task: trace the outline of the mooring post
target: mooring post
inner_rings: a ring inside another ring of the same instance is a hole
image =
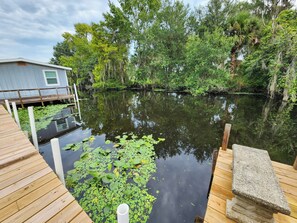
[[[294,169],[297,170],[297,156],[296,156],[293,166]]]
[[[6,98],[5,102],[7,111],[8,111],[11,116],[12,114],[9,102]]]
[[[57,175],[64,185],[65,185],[65,181],[64,176],[63,167],[61,155],[60,147],[58,138],[54,138],[50,140],[51,144],[52,151],[54,162],[55,167],[55,171]]]
[[[225,125],[223,140],[222,143],[222,150],[224,150],[224,152],[227,148],[229,140],[231,128],[231,124],[227,123]]]
[[[19,127],[20,129],[21,127],[20,123],[17,109],[16,104],[17,103],[13,102],[12,103],[13,110],[14,118],[16,122]]]
[[[79,100],[77,92],[76,84],[72,85],[74,86],[74,90],[77,104],[79,116],[81,121],[81,114]]]
[[[118,223],[129,223],[129,207],[128,205],[124,203],[125,204],[120,204],[117,209],[117,219]]]
[[[28,107],[29,121],[30,121],[31,133],[33,141],[33,143],[35,147],[37,150],[38,152],[39,150],[38,141],[37,136],[35,124],[35,120],[34,115],[33,106],[29,106],[31,107]]]

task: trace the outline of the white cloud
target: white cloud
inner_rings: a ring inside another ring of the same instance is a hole
[[[74,23],[83,22],[88,23],[93,22],[97,22],[102,19],[102,13],[108,11],[108,0],[87,0],[89,1],[68,0],[1,0],[0,9],[0,58],[11,58],[22,57],[42,61],[48,61],[52,57],[53,47],[57,42],[62,40],[61,35],[65,32],[74,32]],[[184,0],[184,2],[192,7],[206,4],[208,0]]]
[[[80,22],[84,22],[88,23],[93,22],[98,22],[102,17],[102,13],[108,10],[108,0],[101,1],[99,0],[79,1],[57,0],[22,1],[24,0],[1,0],[0,11],[0,58],[22,57],[44,61],[49,61],[52,55],[52,49],[56,42],[63,40],[61,36],[64,32],[72,32],[74,28],[73,24]]]

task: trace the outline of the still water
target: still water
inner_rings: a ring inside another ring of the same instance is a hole
[[[85,97],[80,101],[81,113],[81,121],[73,108],[67,108],[60,112],[49,126],[47,130],[43,130],[38,133],[40,141],[46,142],[39,146],[46,160],[53,168],[53,161],[50,146],[47,140],[55,135],[59,138],[62,147],[70,143],[78,142],[91,135],[96,135],[95,145],[105,147],[105,140],[115,141],[115,137],[124,133],[132,132],[139,136],[151,134],[156,138],[160,137],[165,138],[165,142],[160,143],[155,149],[157,156],[157,171],[155,175],[156,180],[151,180],[148,185],[150,191],[156,198],[150,218],[149,223],[188,223],[193,222],[196,216],[204,216],[207,203],[207,194],[211,173],[211,157],[213,150],[220,146],[225,123],[232,123],[232,128],[229,146],[235,143],[268,150],[272,159],[283,163],[292,164],[297,148],[297,108],[292,105],[287,105],[277,101],[270,101],[262,96],[216,96],[194,97],[186,94],[120,91],[100,93],[90,97]],[[78,160],[81,152],[63,151],[62,156],[65,173],[72,168],[74,161]]]

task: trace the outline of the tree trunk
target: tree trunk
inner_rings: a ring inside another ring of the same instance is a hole
[[[237,53],[237,49],[238,49],[237,45],[236,45],[232,47],[231,52],[231,59],[230,70],[231,78],[233,79],[235,75],[236,66],[237,64],[236,65]]]
[[[290,98],[291,97],[294,102],[296,99],[296,93],[293,89],[293,92],[292,89],[296,80],[295,65],[295,60],[294,58],[290,65],[287,71],[286,76],[286,80],[283,92],[283,101],[288,101]]]
[[[268,87],[268,93],[271,99],[273,99],[275,95],[275,93],[277,89],[277,80],[279,69],[279,67],[282,61],[282,52],[279,52],[277,56],[277,58],[276,65],[273,66],[275,67],[270,69],[273,69],[273,74],[271,79],[270,80]]]

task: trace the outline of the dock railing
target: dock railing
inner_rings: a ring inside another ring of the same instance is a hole
[[[67,86],[65,87],[60,87],[40,88],[21,89],[13,90],[0,90],[0,94],[4,95],[2,99],[0,97],[0,100],[9,99],[11,101],[13,101],[18,100],[19,104],[23,107],[24,107],[24,100],[32,98],[39,98],[39,99],[43,107],[44,105],[45,98],[52,96],[56,96],[57,100],[64,99],[59,97],[61,97],[61,95],[73,95],[73,91],[72,86]],[[5,96],[5,93],[15,93],[18,95],[14,98]],[[26,92],[27,96],[22,95],[23,92]],[[41,92],[47,91],[49,91],[45,94]],[[64,90],[62,92],[62,89],[66,89]]]

